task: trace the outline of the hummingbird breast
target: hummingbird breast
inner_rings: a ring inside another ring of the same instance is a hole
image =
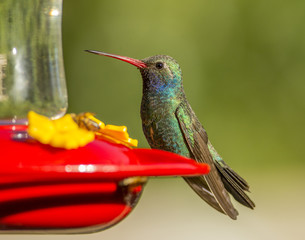
[[[188,149],[181,131],[178,121],[176,117],[175,112],[177,108],[180,103],[178,100],[172,99],[169,101],[165,101],[159,97],[151,97],[143,96],[141,106],[141,110],[142,126],[144,134],[151,148],[164,150],[176,153],[182,155],[186,157],[190,157],[190,153]]]

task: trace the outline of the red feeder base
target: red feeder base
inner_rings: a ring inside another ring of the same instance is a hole
[[[4,233],[10,232],[73,233],[93,232],[110,227],[126,217],[136,204],[141,194],[147,176],[175,176],[179,175],[190,176],[205,174],[209,171],[208,165],[200,164],[172,153],[157,150],[143,149],[130,149],[122,145],[114,144],[100,140],[96,140],[83,147],[72,150],[57,149],[37,142],[28,138],[26,134],[26,126],[0,126],[1,165],[0,174],[0,229]]]

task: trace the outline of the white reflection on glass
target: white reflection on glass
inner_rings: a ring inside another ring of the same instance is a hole
[[[50,16],[59,16],[60,12],[58,9],[51,9],[49,13]]]

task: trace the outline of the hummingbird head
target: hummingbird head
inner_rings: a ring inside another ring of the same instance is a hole
[[[110,57],[124,61],[129,63],[137,67],[140,71],[142,76],[143,82],[143,93],[150,93],[154,95],[161,95],[170,97],[177,96],[183,93],[182,79],[182,75],[180,67],[176,60],[169,56],[165,55],[158,55],[150,57],[140,60],[118,55],[95,51],[89,50],[85,51],[96,54]]]
[[[140,68],[141,75],[143,80],[144,91],[146,90],[151,91],[155,93],[165,94],[169,96],[181,92],[182,84],[182,75],[180,67],[176,60],[169,56],[165,55],[158,55],[150,57],[140,60],[145,63],[146,67],[144,68]]]

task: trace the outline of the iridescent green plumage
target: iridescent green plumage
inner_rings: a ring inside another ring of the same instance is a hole
[[[185,178],[186,181],[200,197],[217,210],[228,215],[233,219],[237,218],[238,213],[232,204],[228,193],[232,194],[235,199],[242,204],[253,209],[255,205],[245,193],[249,188],[247,182],[231,169],[222,159],[209,141],[207,134],[203,127],[200,123],[188,102],[185,95],[182,82],[182,74],[179,65],[173,58],[163,55],[159,55],[140,60],[133,59],[111,54],[96,52],[92,53],[113,57],[131,63],[139,68],[143,79],[143,94],[141,106],[141,114],[143,130],[148,142],[152,148],[160,149],[176,153],[194,159],[199,162],[209,163],[211,170],[207,176]]]
[[[181,73],[179,66],[173,59],[167,56],[157,56],[142,60],[147,66],[147,68],[140,69],[143,80],[143,93],[141,107],[141,114],[143,130],[146,137],[151,147],[174,152],[185,156],[190,157],[189,151],[183,140],[183,134],[180,130],[179,124],[176,118],[175,113],[185,95],[182,84]],[[164,63],[162,64],[167,64],[169,68],[157,69],[155,65],[161,57]]]
[[[224,212],[232,218],[236,220],[238,213],[233,206],[227,192],[228,191],[234,196],[236,200],[248,207],[253,208],[254,204],[244,192],[244,190],[248,190],[248,184],[231,169],[224,162],[208,140],[206,132],[198,120],[186,99],[182,83],[182,74],[178,63],[171,57],[162,55],[158,55],[141,60],[146,64],[146,68],[140,68],[143,80],[143,94],[141,108],[141,113],[143,129],[145,135],[151,147],[177,153],[194,159],[200,162],[208,163],[211,167],[211,173],[206,176],[185,179],[194,190],[200,196],[208,203],[220,212]]]

